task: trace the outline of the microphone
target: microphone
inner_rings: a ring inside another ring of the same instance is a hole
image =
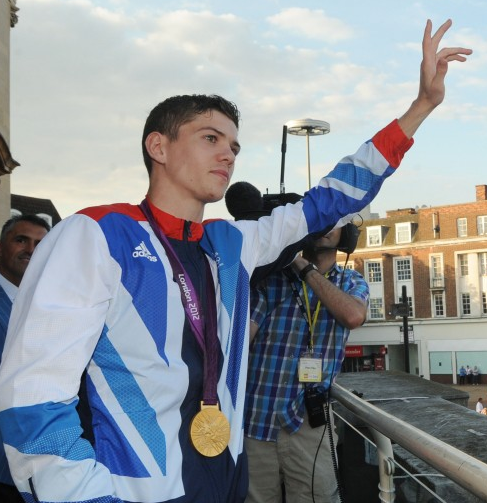
[[[262,216],[264,203],[261,193],[254,185],[244,181],[239,181],[231,185],[227,190],[225,194],[225,202],[228,212],[233,216],[235,220],[255,220]],[[269,212],[264,214],[271,214]]]
[[[228,212],[233,216],[235,220],[256,220],[263,216],[269,216],[273,209],[279,206],[283,206],[289,203],[296,203],[302,199],[301,195],[293,193],[266,194],[263,196],[257,188],[248,182],[240,181],[230,185],[225,194],[225,201]]]

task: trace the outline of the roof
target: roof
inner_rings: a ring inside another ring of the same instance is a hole
[[[52,226],[61,221],[61,217],[51,200],[20,195],[11,194],[11,208],[16,210],[23,214],[46,214],[52,217]]]

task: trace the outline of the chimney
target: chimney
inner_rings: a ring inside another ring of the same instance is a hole
[[[483,201],[487,200],[487,185],[476,185],[476,201]]]

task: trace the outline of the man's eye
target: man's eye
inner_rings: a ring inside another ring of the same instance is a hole
[[[217,139],[215,135],[206,135],[205,138],[206,139],[212,143],[216,143]]]

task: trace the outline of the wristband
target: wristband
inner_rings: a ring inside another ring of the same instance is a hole
[[[300,280],[304,282],[307,274],[311,271],[314,270],[318,271],[318,269],[316,265],[312,263],[308,263],[304,268],[299,271],[298,276]]]

